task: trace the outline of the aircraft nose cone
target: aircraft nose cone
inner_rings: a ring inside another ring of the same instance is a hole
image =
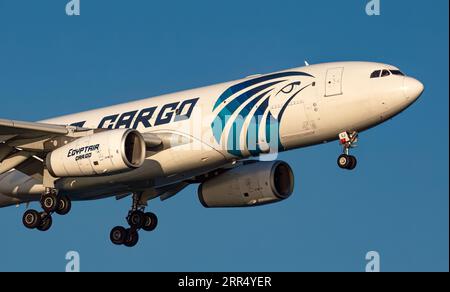
[[[408,101],[414,101],[423,93],[424,89],[424,85],[419,81],[413,78],[409,77],[405,77],[404,82],[404,92],[405,96]]]

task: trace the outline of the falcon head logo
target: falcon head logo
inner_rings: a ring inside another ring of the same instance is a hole
[[[234,85],[230,87],[219,97],[214,106],[213,113],[215,117],[211,125],[216,142],[224,146],[230,154],[237,156],[246,156],[244,154],[257,155],[270,149],[283,149],[280,140],[279,128],[284,112],[293,99],[314,82],[314,76],[304,72],[295,72],[291,71],[272,74],[250,79]]]

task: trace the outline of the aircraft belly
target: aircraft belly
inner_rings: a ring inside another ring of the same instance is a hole
[[[1,193],[10,197],[18,198],[22,201],[30,201],[39,199],[40,195],[44,190],[42,183],[35,179],[17,170],[14,170],[0,176],[0,193]]]
[[[20,200],[19,199],[10,197],[0,193],[0,207],[4,207],[14,205],[20,202]]]

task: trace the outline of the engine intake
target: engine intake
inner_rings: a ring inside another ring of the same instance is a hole
[[[55,177],[65,177],[88,176],[105,175],[128,171],[139,167],[144,163],[146,152],[146,148],[144,140],[142,136],[138,131],[131,129],[116,129],[93,134],[89,136],[82,137],[49,153],[46,158],[46,165],[51,175]]]
[[[199,187],[198,193],[199,199],[203,206],[208,207],[243,207],[274,203],[286,199],[292,194],[294,186],[294,178],[292,170],[286,162],[280,161],[274,161],[272,162],[254,162],[237,167],[210,179],[202,183]]]

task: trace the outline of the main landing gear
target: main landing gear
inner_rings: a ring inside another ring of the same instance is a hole
[[[338,157],[337,162],[338,166],[343,169],[353,170],[356,166],[357,164],[357,160],[355,156],[349,154],[349,149],[352,148],[356,147],[356,143],[358,139],[358,133],[356,132],[349,133],[347,132],[343,132],[339,134],[339,138],[340,142],[343,146],[343,154],[342,154]]]
[[[32,229],[36,229],[40,231],[45,231],[49,230],[52,225],[52,214],[56,213],[59,215],[65,215],[69,213],[71,209],[71,200],[66,196],[62,195],[58,195],[56,189],[47,189],[45,193],[42,196],[40,201],[43,211],[41,212],[31,209],[28,210],[24,213],[22,221],[25,227]]]
[[[139,235],[138,231],[142,229],[145,231],[153,231],[156,227],[158,223],[157,216],[153,213],[150,212],[144,213],[145,207],[145,203],[143,204],[141,200],[141,194],[133,194],[132,198],[133,202],[132,205],[132,209],[128,212],[128,216],[126,218],[129,228],[126,228],[121,226],[117,226],[112,229],[110,233],[110,239],[114,245],[124,245],[128,247],[132,247],[136,245],[139,240]]]

